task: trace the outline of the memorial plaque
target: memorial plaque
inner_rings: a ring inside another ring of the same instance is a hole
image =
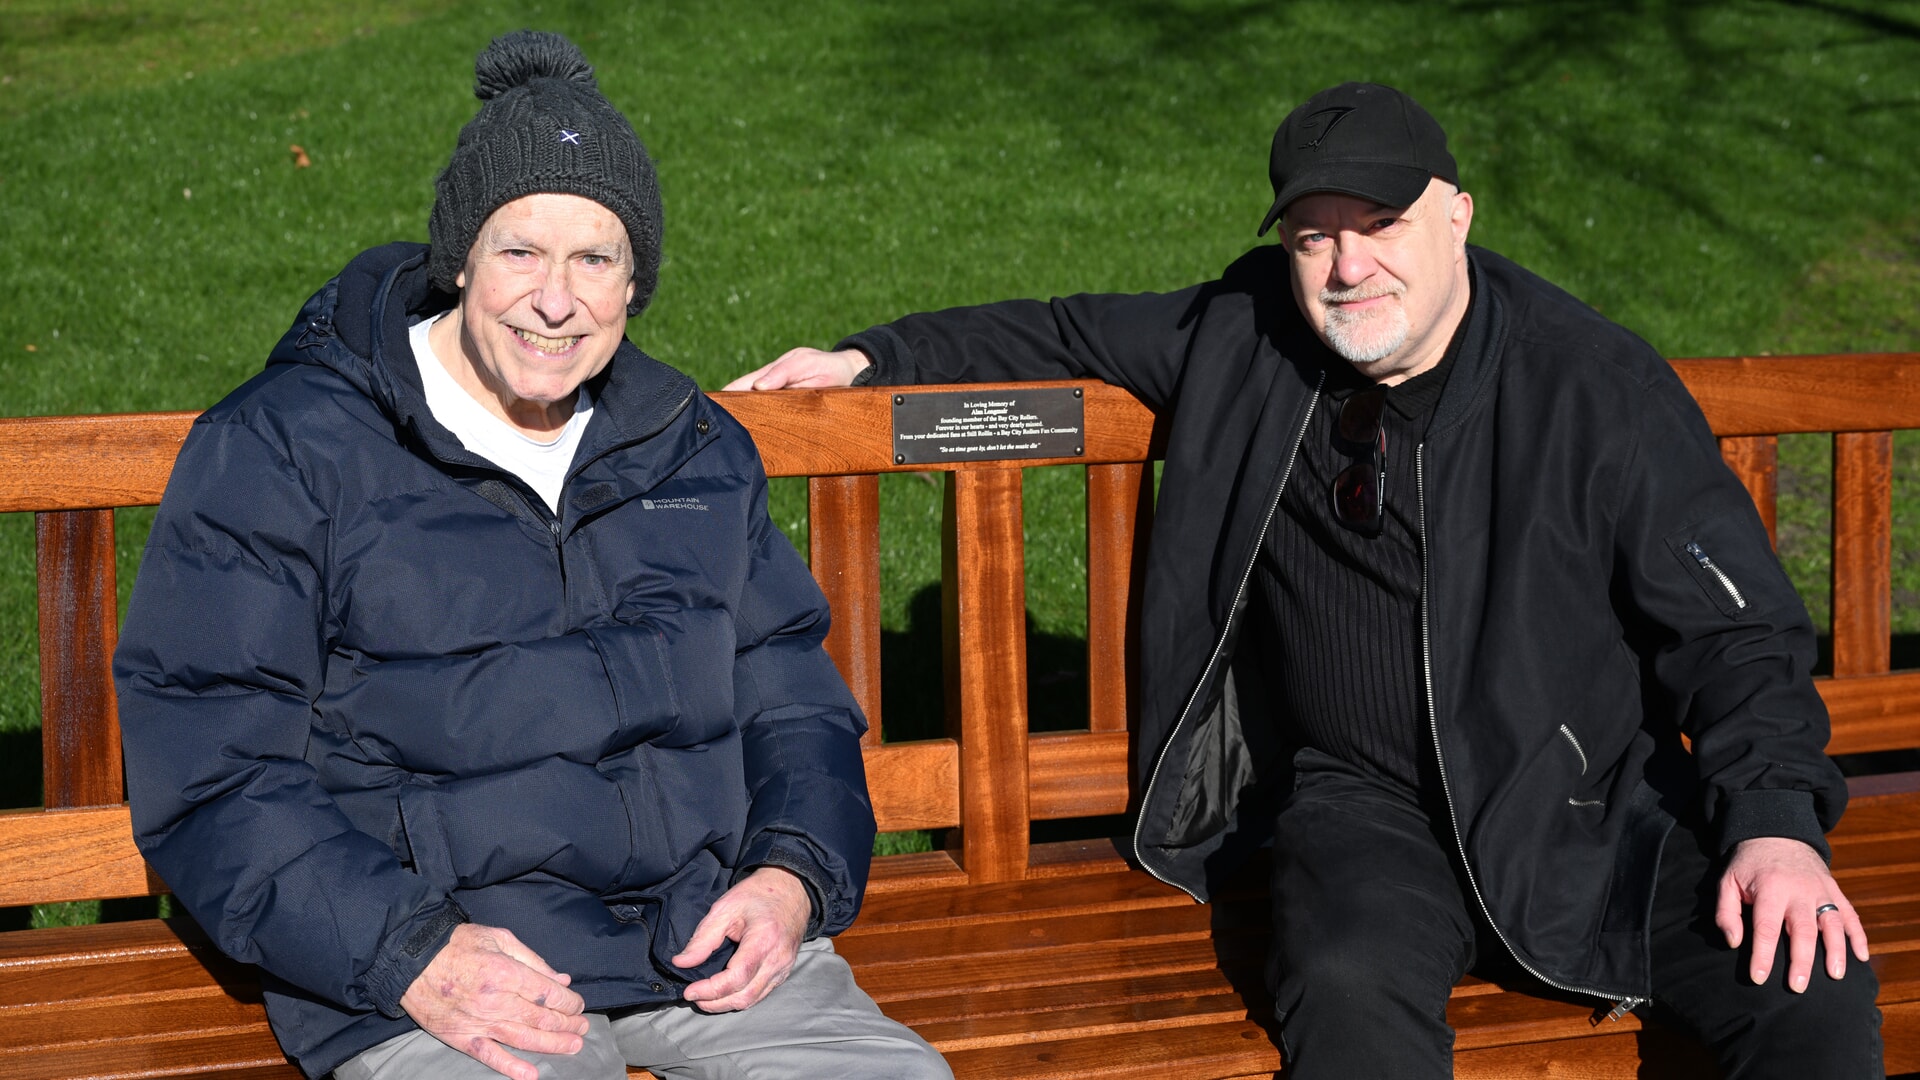
[[[894,395],[892,416],[894,464],[917,464],[960,461],[1075,457],[1084,455],[1084,392],[1077,388],[1055,387],[1006,390],[906,392]]]

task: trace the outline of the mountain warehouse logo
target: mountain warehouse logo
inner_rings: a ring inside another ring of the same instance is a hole
[[[669,499],[642,499],[641,502],[644,510],[695,510],[705,512],[711,508],[696,497],[682,497]]]

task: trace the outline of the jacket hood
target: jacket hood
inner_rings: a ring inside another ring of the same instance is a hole
[[[329,369],[379,405],[401,430],[409,429],[437,458],[453,463],[493,467],[471,453],[431,415],[408,336],[413,324],[451,309],[459,298],[431,284],[427,244],[396,242],[365,250],[307,300],[293,324],[268,356],[267,373],[282,365],[311,365]],[[698,388],[691,377],[650,357],[624,338],[608,366],[586,384],[594,399],[595,414],[576,456],[575,468],[611,450],[657,433],[685,408]]]

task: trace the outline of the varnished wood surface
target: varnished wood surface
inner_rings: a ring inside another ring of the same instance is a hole
[[[960,823],[960,756],[958,743],[947,738],[896,743],[865,747],[863,754],[870,796],[879,830],[885,832],[952,827]]]
[[[117,638],[117,603],[113,511],[89,510],[36,514],[36,543],[41,681],[44,804],[49,807],[106,806],[124,801],[116,698],[111,676],[111,661]]]
[[[1778,441],[1775,435],[1721,438],[1719,442],[1723,459],[1745,488],[1753,501],[1771,540],[1777,543]]]
[[[34,809],[0,811],[0,901],[0,908],[40,903],[150,895],[162,890],[132,841],[128,810],[123,806],[46,811]]]
[[[1857,753],[1920,746],[1920,672],[1900,672],[1814,680],[1831,715],[1832,735],[1827,749],[1830,754]]]
[[[1016,469],[959,471],[948,475],[943,536],[943,636],[950,725],[957,725],[960,734],[961,864],[973,881],[990,882],[1023,877],[1027,864],[1029,810],[1025,574],[1023,535],[1022,474]]]
[[[880,589],[879,557],[881,548],[877,475],[814,477],[809,480],[809,565],[829,604],[832,622],[824,645],[866,716],[870,728],[862,737],[863,746],[878,746],[882,739]]]
[[[1089,466],[1086,471],[1087,525],[1088,686],[1090,731],[1125,732],[1131,725],[1137,678],[1126,658],[1134,653],[1138,624],[1138,605],[1153,511],[1153,474],[1145,463]]]
[[[1833,450],[1832,626],[1834,676],[1847,676],[1879,673],[1889,670],[1891,630],[1892,435],[1888,432],[1836,433]]]
[[[107,508],[157,504],[178,451],[196,414],[191,413],[151,413],[90,416],[0,418],[0,512]]]
[[[1920,368],[1913,353],[1691,359],[1678,359],[1670,362],[1703,410],[1715,432],[1722,436],[1772,435],[1805,432],[1880,431],[1914,427],[1920,415]]]
[[[1045,820],[1118,814],[1126,812],[1128,793],[1127,763],[1129,740],[1126,730],[1034,734],[1027,741],[1030,767],[1030,813],[1034,820]]]

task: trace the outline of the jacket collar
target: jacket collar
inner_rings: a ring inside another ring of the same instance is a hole
[[[1469,245],[1467,253],[1473,301],[1469,306],[1458,352],[1428,429],[1428,439],[1445,435],[1459,426],[1494,384],[1506,335],[1506,319],[1504,303],[1481,269],[1482,250]]]

